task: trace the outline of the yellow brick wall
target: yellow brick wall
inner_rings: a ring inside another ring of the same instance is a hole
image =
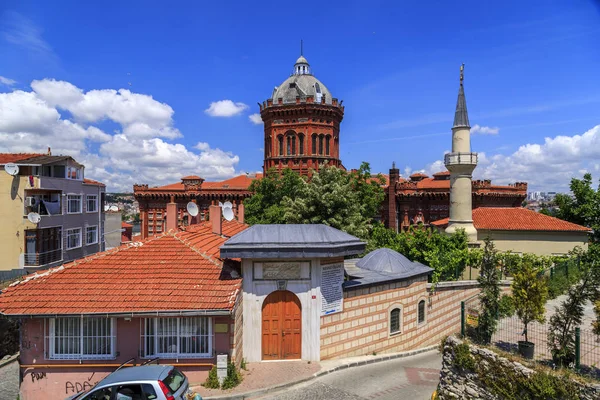
[[[460,302],[480,293],[475,282],[438,284],[434,292],[429,291],[425,276],[410,280],[357,289],[345,290],[343,312],[321,317],[320,355],[322,360],[371,354],[411,350],[436,344],[444,337],[460,331]],[[402,314],[401,333],[389,335],[389,313],[395,305],[402,305]],[[426,321],[417,325],[417,314],[418,302],[423,299],[426,301]],[[505,284],[503,291],[510,290]]]

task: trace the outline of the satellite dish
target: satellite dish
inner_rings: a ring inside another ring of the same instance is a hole
[[[223,203],[222,207],[225,208],[232,208],[233,206],[231,202],[227,201],[224,203]]]
[[[223,207],[224,206],[222,202],[219,201],[218,203],[219,207]]]
[[[32,212],[30,213],[29,213],[27,217],[29,221],[35,224],[37,224],[41,221],[41,217],[38,213]]]
[[[228,207],[223,207],[222,211],[223,213],[223,217],[228,221],[229,221],[233,220],[234,216],[234,214],[232,208]]]
[[[188,202],[186,207],[188,214],[192,216],[193,217],[197,216],[199,212],[198,206],[193,202]]]
[[[14,176],[18,174],[19,172],[19,166],[13,163],[7,163],[6,165],[5,163],[4,169],[9,175]]]
[[[113,205],[111,206],[110,207],[110,211],[115,212],[119,211],[118,206],[114,205]]]

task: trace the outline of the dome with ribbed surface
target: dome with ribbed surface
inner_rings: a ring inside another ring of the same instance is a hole
[[[282,98],[284,104],[295,103],[298,96],[303,100],[312,95],[315,103],[321,103],[323,98],[325,103],[331,105],[332,103],[332,96],[326,86],[313,75],[309,64],[306,58],[301,55],[296,61],[292,75],[288,78],[280,85],[273,90],[272,99],[276,105],[279,98]]]
[[[418,262],[411,261],[403,255],[395,251],[388,248],[380,248],[369,253],[356,263],[356,266],[362,269],[380,273],[393,274],[402,277],[407,277],[430,273],[432,269]]]

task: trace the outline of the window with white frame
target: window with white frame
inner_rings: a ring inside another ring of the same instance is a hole
[[[49,359],[115,359],[115,328],[114,319],[103,317],[67,317],[65,318],[54,318],[50,319],[49,330],[47,340],[49,347]]]
[[[425,323],[426,319],[426,301],[424,300],[420,300],[418,303],[418,324],[422,324]]]
[[[402,310],[400,306],[396,306],[390,311],[389,318],[389,333],[392,334],[396,334],[401,332],[402,313],[401,312]]]
[[[96,195],[88,195],[87,194],[86,199],[87,212],[91,213],[92,212],[97,212],[98,210],[98,196]]]
[[[67,229],[66,231],[67,245],[67,249],[77,248],[82,246],[82,232],[81,228],[74,228],[72,229]]]
[[[81,213],[82,211],[82,195],[78,195],[70,194],[68,195],[67,196],[67,212],[70,214],[77,213]]]
[[[94,244],[98,243],[98,226],[90,226],[86,227],[86,245]]]
[[[142,352],[144,357],[180,358],[191,358],[212,357],[212,323],[211,318],[205,317],[183,317],[179,318],[146,318],[143,322],[143,332],[142,336],[143,350]]]

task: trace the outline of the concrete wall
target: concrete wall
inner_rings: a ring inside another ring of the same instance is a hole
[[[273,280],[254,280],[253,275],[255,264],[268,261],[283,262],[287,260],[256,260],[242,259],[243,277],[243,354],[247,362],[257,362],[262,360],[262,306],[265,299],[270,293],[278,290],[277,281]],[[319,348],[321,300],[321,265],[319,259],[303,259],[297,261],[303,264],[308,264],[309,270],[304,272],[307,279],[297,280],[288,280],[286,290],[291,291],[299,298],[302,310],[302,339],[301,359],[309,361],[319,361]]]
[[[122,212],[109,212],[105,212],[105,247],[107,250],[112,248],[117,247],[121,244],[121,240],[122,234],[121,230],[122,222]]]
[[[2,256],[0,259],[0,270],[8,270],[20,268],[19,263],[19,258],[20,254],[25,252],[25,246],[24,231],[27,229],[34,229],[35,225],[27,220],[24,216],[24,189],[29,187],[29,181],[28,176],[12,176],[0,170],[0,253]],[[38,178],[33,179],[38,182]]]
[[[460,331],[460,302],[465,300],[479,293],[477,282],[471,281],[447,282],[438,284],[433,292],[428,289],[431,285],[427,284],[425,276],[413,279],[344,291],[344,309],[342,313],[321,317],[321,334],[320,345],[321,359],[337,358],[410,350],[437,344],[443,337]],[[402,307],[401,333],[389,334],[389,314],[397,305]],[[426,317],[424,323],[417,324],[417,313],[418,301],[426,300]],[[503,283],[503,291],[510,291],[509,283]]]
[[[480,230],[478,233],[478,240],[482,242],[488,236],[493,240],[496,247],[499,251],[508,251],[526,253],[533,253],[539,255],[553,255],[566,254],[576,246],[580,246],[585,249],[587,248],[588,234],[584,232],[544,232],[522,231],[498,231]]]
[[[45,399],[63,399],[81,390],[88,389],[97,382],[116,369],[118,365],[134,357],[137,364],[146,360],[140,357],[142,324],[143,320],[139,318],[132,318],[129,322],[122,318],[116,318],[116,358],[109,360],[48,360],[46,355],[48,351],[45,338],[49,327],[49,321],[42,318],[24,319],[22,325],[20,358],[21,370],[23,376],[20,399],[24,400]],[[209,370],[216,362],[216,357],[198,359],[161,359],[159,364],[166,364],[175,365],[185,373],[189,380],[190,384],[199,384],[205,381]],[[224,324],[228,326],[233,322],[229,316],[212,317],[213,329],[213,346],[214,354],[223,353],[230,354],[230,331],[222,333],[215,333],[214,324]]]

